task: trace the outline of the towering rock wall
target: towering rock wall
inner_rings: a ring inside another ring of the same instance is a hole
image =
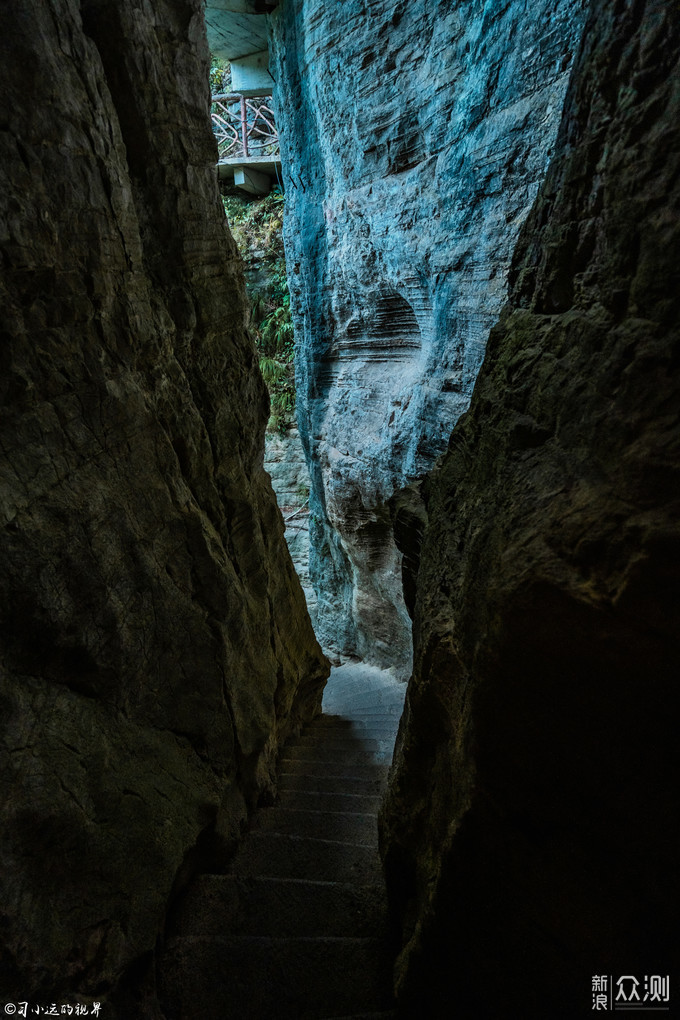
[[[262,462],[267,399],[244,323],[244,285],[214,179],[215,148],[208,117],[208,61],[200,0],[82,0],[6,0],[0,42],[0,236],[2,247],[0,378],[0,671],[0,985],[2,1001],[106,992],[131,962],[153,948],[169,899],[194,867],[229,847],[249,806],[270,787],[273,758],[286,735],[317,710],[326,670],[283,539],[283,526]]]
[[[423,546],[415,623],[415,661],[382,830],[390,893],[401,927],[403,948],[396,971],[404,1017],[576,1017],[595,1009],[591,975],[636,976],[643,999],[645,976],[671,974],[678,958],[677,903],[676,718],[680,623],[680,23],[674,3],[595,0],[569,90],[554,162],[521,236],[513,266],[511,300],[492,336],[468,413],[455,428],[443,465],[427,484],[428,525]]]
[[[327,645],[388,665],[403,665],[410,658],[411,627],[401,592],[401,557],[393,537],[394,495],[426,472],[445,448],[452,426],[467,405],[490,330],[506,297],[506,274],[518,231],[535,197],[549,159],[582,16],[582,0],[543,0],[500,4],[435,2],[284,0],[272,17],[272,61],[286,179],[286,246],[298,348],[297,394],[301,434],[312,464],[311,573],[318,592],[317,632]]]

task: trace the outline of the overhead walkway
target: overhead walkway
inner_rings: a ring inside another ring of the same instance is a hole
[[[280,178],[280,151],[273,109],[273,79],[269,71],[267,15],[277,4],[268,0],[208,0],[205,15],[209,47],[214,56],[230,61],[233,93],[212,96],[211,115],[219,152],[218,175],[234,181],[237,186],[253,194],[266,194]]]
[[[218,172],[221,177],[229,176],[236,185],[254,194],[266,194],[270,190],[272,182],[280,178],[281,165],[278,135],[270,95],[248,98],[244,94],[233,93],[212,96],[211,116],[218,147]]]

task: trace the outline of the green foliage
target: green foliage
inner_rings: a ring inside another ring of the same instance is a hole
[[[211,95],[217,95],[231,92],[231,71],[229,62],[223,59],[211,55],[210,81]]]
[[[260,328],[261,349],[265,352],[274,354],[292,361],[294,340],[293,333],[293,326],[290,312],[289,299],[287,295],[287,303],[275,308],[262,320]]]
[[[230,228],[247,265],[253,258],[260,259],[264,256],[269,263],[272,276],[282,276],[285,282],[285,264],[282,234],[283,208],[284,197],[277,185],[268,195],[262,198],[250,198],[235,194],[223,195],[223,202]]]
[[[259,366],[264,380],[267,386],[271,388],[285,381],[288,373],[288,367],[287,365],[272,358],[265,357],[260,359]]]
[[[251,325],[260,357],[260,368],[270,394],[271,415],[268,429],[283,432],[294,423],[295,399],[294,376],[294,339],[282,235],[284,195],[276,186],[267,197],[251,199],[234,194],[223,195],[223,203],[232,234],[245,262],[247,288],[251,305]]]

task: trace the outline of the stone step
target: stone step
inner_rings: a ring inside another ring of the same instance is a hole
[[[334,690],[338,688],[357,688],[363,690],[377,688],[405,689],[406,682],[395,678],[394,675],[387,674],[378,670],[369,674],[364,672],[360,674],[341,667],[335,667],[331,673],[326,689]]]
[[[364,724],[359,720],[342,715],[333,715],[329,716],[322,714],[314,719],[305,730],[305,732],[311,732],[322,731],[327,733],[329,737],[342,736],[361,731]],[[394,722],[390,720],[389,728],[393,728]]]
[[[387,904],[383,884],[362,885],[294,879],[255,878],[245,879],[230,875],[202,875],[193,882],[173,920],[170,934],[174,936],[216,938],[232,935],[295,937],[387,937]]]
[[[397,1016],[396,1012],[390,1010],[388,1011],[356,1014],[346,1015],[339,1017],[325,1018],[325,1020],[394,1020]]]
[[[376,763],[372,756],[368,756],[365,762],[326,760],[307,755],[303,757],[291,757],[287,751],[279,761],[280,773],[305,772],[311,775],[334,776],[343,776],[349,781],[356,779],[372,779],[379,780],[387,776],[388,770],[388,764]]]
[[[399,683],[393,675],[387,674],[378,670],[370,675],[364,672],[359,674],[344,666],[332,668],[327,687],[332,689],[337,686],[356,686],[363,689],[374,686],[394,686]]]
[[[330,716],[343,717],[348,709],[355,708],[368,702],[393,705],[395,704],[404,705],[404,695],[402,691],[390,689],[349,692],[348,691],[336,691],[325,693],[322,705],[322,713]]]
[[[329,747],[322,743],[296,745],[284,747],[280,762],[300,760],[323,762],[343,763],[345,762],[360,766],[371,766],[374,761],[374,752],[363,750],[360,745],[354,744],[348,747],[335,746]]]
[[[353,723],[341,715],[333,714],[324,712],[316,716],[308,725],[307,729],[315,729],[313,728],[325,729],[333,731],[337,730],[339,731],[351,729]]]
[[[343,699],[354,700],[374,696],[380,698],[404,701],[406,694],[407,686],[400,684],[389,684],[359,685],[334,682],[333,684],[328,684],[324,690],[322,704],[324,712],[335,713],[327,707],[332,701]]]
[[[394,727],[395,732],[398,728],[403,709],[399,706],[367,706],[361,709],[351,708],[346,709],[346,716],[349,720],[369,727],[372,725],[378,725],[382,727]]]
[[[345,742],[337,741],[327,741],[314,736],[311,740],[300,741],[290,745],[284,753],[293,752],[293,756],[309,757],[303,753],[306,749],[322,760],[327,760],[333,756],[337,760],[347,760],[352,751],[362,754],[370,755],[369,761],[377,763],[390,763],[393,757],[396,734],[392,734],[387,738],[380,740],[376,739],[354,740]],[[337,755],[331,755],[330,751],[336,751]],[[319,750],[321,755],[316,755]]]
[[[343,697],[343,707],[338,709],[330,708],[324,703],[321,714],[317,716],[309,725],[314,726],[323,726],[333,730],[347,724],[348,717],[346,714],[346,709],[358,704],[357,700],[350,697],[346,698]],[[403,700],[399,694],[394,696],[389,696],[389,704],[399,704],[403,705]],[[329,700],[334,701],[341,701],[334,696]],[[385,697],[376,696],[384,703]],[[366,695],[361,695],[362,701]],[[375,696],[372,700],[376,700]]]
[[[393,717],[387,717],[387,721],[382,724],[355,719],[347,719],[347,727],[336,726],[330,727],[317,726],[314,724],[307,728],[306,734],[322,737],[330,741],[352,738],[362,739],[384,739],[396,736],[398,728],[398,720]]]
[[[404,704],[404,691],[392,688],[386,688],[358,689],[354,690],[348,689],[336,689],[324,692],[322,704],[322,714],[334,716],[342,716],[346,708],[360,705],[368,701],[390,704]]]
[[[306,790],[284,790],[280,789],[278,803],[281,807],[296,809],[313,810],[332,812],[344,812],[377,813],[381,803],[381,797],[375,794],[329,793],[322,793]]]
[[[315,732],[308,731],[290,744],[291,747],[318,747],[345,750],[355,749],[359,751],[370,752],[382,750],[382,746],[386,741],[379,740],[372,736],[371,737],[353,734],[344,737],[330,736],[327,731]]]
[[[377,825],[377,815],[372,813],[331,812],[303,809],[293,809],[283,806],[275,806],[258,811],[251,821],[251,831],[263,831],[373,846],[377,847],[378,836]]]
[[[330,739],[317,731],[307,735],[305,739],[300,742],[298,746],[313,746],[318,743],[327,746],[347,746],[353,743],[362,745],[365,750],[383,751],[386,746],[393,747],[396,741],[397,727],[391,729],[384,727],[372,727],[370,725],[352,734],[350,739],[344,738]],[[290,746],[294,746],[292,741]]]
[[[398,679],[393,675],[378,671],[369,676],[367,674],[361,675],[336,668],[332,669],[327,687],[331,689],[344,686],[356,686],[366,690],[375,687],[406,688],[406,682]]]
[[[342,715],[351,722],[356,721],[360,721],[370,714],[383,713],[388,722],[392,719],[396,725],[403,711],[403,704],[400,702],[388,702],[371,700],[367,700],[359,704],[355,703],[349,703],[342,706]]]
[[[296,746],[305,747],[329,747],[348,750],[354,748],[358,751],[374,751],[380,749],[371,746],[375,743],[381,745],[388,741],[394,743],[396,739],[396,728],[392,734],[386,727],[381,726],[378,732],[373,731],[370,724],[360,731],[353,733],[348,737],[331,738],[319,732],[307,733],[298,741],[292,741],[281,750],[284,755],[287,748]]]
[[[289,770],[282,771],[278,778],[278,788],[280,793],[291,791],[301,791],[313,793],[375,795],[380,796],[385,788],[388,770],[385,766],[379,770],[373,769],[370,779],[364,769],[357,770],[359,774],[353,776],[321,774],[314,770],[314,762],[311,768],[304,767],[302,763],[290,763]]]
[[[326,881],[367,885],[381,880],[381,866],[377,850],[372,846],[274,833],[263,831],[251,831],[243,838],[233,862],[233,873],[240,877],[296,878],[314,881]]]
[[[174,938],[167,943],[161,962],[161,1008],[166,1001],[171,1004],[174,1016],[189,1020],[261,1020],[268,1018],[279,1020],[322,1020],[329,1017],[358,1016],[388,1010],[391,1006],[391,963],[383,940],[359,938],[284,939],[240,936],[223,938]]]
[[[360,716],[366,712],[383,711],[391,715],[395,714],[400,715],[403,711],[403,701],[398,697],[386,697],[380,698],[371,693],[356,699],[333,699],[332,704],[324,705],[324,711],[334,710],[345,717],[350,719]]]

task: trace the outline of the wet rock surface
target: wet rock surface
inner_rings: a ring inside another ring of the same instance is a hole
[[[411,624],[401,591],[401,554],[395,543],[391,498],[427,470],[444,450],[453,424],[467,407],[489,332],[506,298],[506,274],[519,229],[535,197],[549,159],[584,7],[578,0],[501,4],[411,3],[307,0],[281,4],[272,17],[272,62],[286,175],[286,248],[297,340],[297,397],[302,440],[312,460],[311,575],[319,596],[316,624],[323,645],[409,671]]]
[[[106,994],[132,962],[152,950],[170,899],[202,861],[225,854],[259,795],[273,789],[274,762],[279,745],[318,710],[326,670],[283,539],[282,521],[261,462],[268,402],[244,319],[244,287],[236,252],[225,224],[214,175],[215,149],[208,118],[208,58],[200,3],[150,0],[141,5],[64,0],[11,1],[4,5],[1,48],[0,215],[2,251],[0,378],[0,652],[2,720],[0,731],[0,988],[3,999]]]
[[[456,427],[441,468],[425,485],[429,522],[423,541],[415,620],[415,661],[381,833],[391,900],[403,937],[396,975],[403,1015],[452,1016],[472,1017],[581,1016],[592,1009],[591,974],[668,974],[677,958],[677,813],[672,806],[677,742],[674,726],[680,656],[679,311],[680,248],[678,18],[666,3],[611,4],[595,0],[566,100],[556,156],[521,237],[513,265],[511,300],[493,333],[468,413]]]

